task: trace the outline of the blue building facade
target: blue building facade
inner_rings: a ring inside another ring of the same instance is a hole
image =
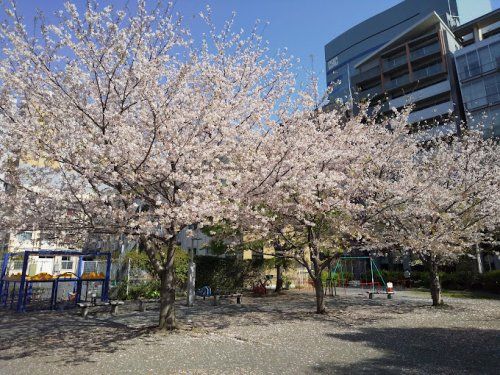
[[[470,128],[481,127],[487,137],[500,137],[500,10],[495,10],[456,29],[455,33],[463,43],[464,47],[454,53],[455,61],[463,104],[466,114],[466,120]]]
[[[490,0],[474,0],[474,6],[470,6],[471,0],[405,0],[399,4],[364,21],[336,37],[325,46],[326,79],[328,85],[333,85],[332,99],[340,99],[344,101],[352,97],[351,77],[356,74],[355,66],[370,54],[384,46],[395,37],[434,12],[451,28],[492,10]]]

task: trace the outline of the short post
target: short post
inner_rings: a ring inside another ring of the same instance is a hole
[[[237,295],[237,304],[241,305],[241,298],[242,296],[241,295]]]
[[[194,306],[195,296],[195,281],[196,269],[196,265],[194,261],[194,249],[190,249],[188,270],[188,279],[187,283],[188,285],[187,302],[187,306],[191,307]]]
[[[196,269],[196,265],[194,261],[195,241],[199,241],[201,239],[194,237],[194,232],[191,238],[191,247],[189,250],[189,261],[188,270],[187,293],[187,306],[190,307],[194,306],[195,298],[195,289]],[[195,224],[194,230],[196,230],[196,226]]]
[[[393,285],[393,283],[391,282],[387,282],[386,286],[387,292],[387,297],[388,299],[392,299],[392,295],[394,294]]]
[[[81,297],[82,286],[82,282],[81,278],[83,273],[83,257],[79,255],[77,270],[76,277],[77,275],[76,288],[75,290],[74,288],[75,296],[75,303],[77,303],[80,301]]]
[[[144,301],[140,299],[139,302],[139,310],[140,312],[144,312],[146,311],[146,307]]]

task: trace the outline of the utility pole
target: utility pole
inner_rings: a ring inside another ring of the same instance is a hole
[[[478,243],[475,244],[476,252],[476,257],[478,269],[478,273],[481,274],[483,274],[484,270],[481,254],[480,248]]]

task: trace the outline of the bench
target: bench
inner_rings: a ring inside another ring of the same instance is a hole
[[[367,291],[368,297],[369,299],[373,299],[374,294],[387,294],[387,299],[392,299],[392,295],[393,293],[380,292],[376,291],[376,292]]]
[[[217,306],[219,300],[222,299],[236,298],[236,303],[241,306],[242,294],[238,293],[234,293],[232,294],[215,294],[213,295],[214,299],[213,305],[216,306]]]
[[[122,305],[125,303],[122,301],[112,301],[108,302],[85,302],[77,303],[77,306],[81,309],[81,313],[82,317],[86,318],[87,317],[91,307],[93,307],[110,306],[111,308],[110,312],[112,315],[116,315],[118,311],[118,306]]]
[[[141,312],[145,312],[146,310],[146,305],[150,303],[158,303],[161,301],[158,299],[139,299],[139,311]]]
[[[80,302],[82,303],[77,303],[77,306],[82,309],[81,311],[82,317],[86,318],[89,312],[91,307],[109,306],[109,302],[94,302],[96,303],[88,302]]]
[[[118,312],[118,306],[123,305],[124,305],[124,302],[122,301],[110,301],[111,309],[111,313],[112,315],[116,315]]]

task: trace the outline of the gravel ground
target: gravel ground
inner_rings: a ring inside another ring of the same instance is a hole
[[[430,307],[430,299],[423,293],[398,292],[393,300],[387,300],[381,294],[370,300],[356,291],[336,297],[327,297],[328,314],[323,316],[314,315],[314,295],[306,292],[289,292],[284,295],[260,298],[244,297],[242,307],[225,300],[216,308],[208,301],[197,301],[195,308],[186,308],[179,303],[177,310],[182,329],[174,333],[157,333],[151,328],[156,322],[158,311],[138,312],[134,304],[125,305],[117,318],[98,312],[83,320],[74,312],[33,312],[20,315],[0,309],[0,374],[54,374],[58,373],[119,374],[357,374],[365,373],[403,374],[498,374],[500,367],[500,300],[447,299],[448,306],[438,309]]]

